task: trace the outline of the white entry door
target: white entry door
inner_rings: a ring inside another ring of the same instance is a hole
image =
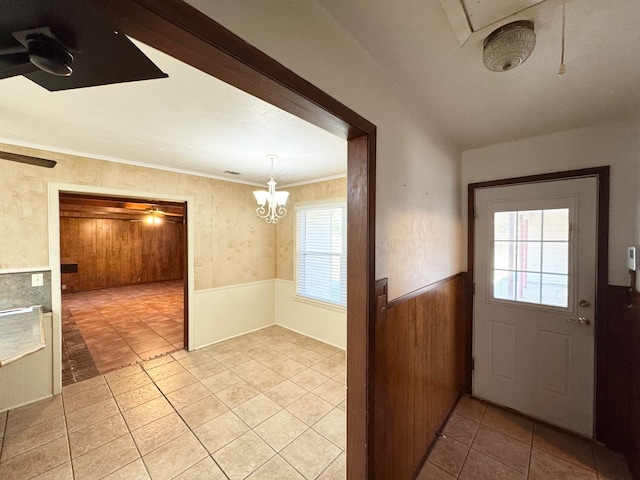
[[[587,436],[593,437],[596,256],[597,179],[593,177],[480,189],[476,190],[476,206],[474,268],[474,351],[473,394],[478,397]]]

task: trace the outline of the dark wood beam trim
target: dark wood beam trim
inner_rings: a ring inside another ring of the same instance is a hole
[[[196,68],[330,132],[347,139],[356,138],[369,133],[376,127],[371,123],[284,66],[243,40],[203,13],[181,0],[92,0],[103,8],[115,25],[125,33]]]
[[[610,166],[598,167],[511,178],[468,184],[468,266],[470,287],[466,299],[473,306],[473,287],[475,207],[475,193],[477,189],[485,188],[595,176],[598,180],[597,244],[596,327],[596,394],[594,436],[599,440],[607,444],[608,433],[606,417],[610,409],[607,374],[608,369],[607,332],[608,285],[608,257]],[[467,339],[466,378],[465,384],[467,393],[471,393],[472,379],[472,367],[473,319],[470,313],[467,319]]]
[[[466,272],[460,272],[440,280],[433,282],[413,291],[406,294],[400,297],[394,299],[388,302],[388,308],[396,307],[400,304],[404,302],[408,301],[425,293],[429,290],[435,285],[441,282],[447,282],[455,279],[458,277],[464,277],[466,274]]]
[[[595,176],[604,176],[608,179],[610,166],[603,167],[598,167],[556,172],[527,176],[517,177],[474,183],[468,185],[469,189],[475,189],[519,184],[532,183],[565,179]]]
[[[347,290],[347,376],[348,380],[347,403],[347,478],[360,479],[370,478],[370,458],[373,430],[370,426],[373,412],[373,392],[375,324],[376,304],[374,275],[375,267],[374,227],[375,217],[375,181],[376,135],[374,130],[372,134],[348,141],[348,200],[347,273],[348,277]]]
[[[183,232],[182,232],[184,244],[183,255],[183,318],[186,320],[190,318],[189,316],[190,302],[188,301],[189,297],[189,250],[188,248],[189,242],[187,221],[188,203],[184,202],[183,206],[184,210],[183,211],[184,215],[183,220]],[[188,351],[190,347],[189,337],[190,327],[190,322],[188,321],[184,321],[183,336],[183,343],[184,349]]]

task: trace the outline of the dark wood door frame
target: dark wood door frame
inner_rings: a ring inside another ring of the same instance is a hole
[[[597,440],[606,437],[606,413],[609,409],[607,394],[607,320],[608,298],[608,255],[610,166],[599,167],[498,180],[468,184],[468,281],[473,283],[474,273],[475,194],[478,189],[521,184],[526,184],[585,177],[596,177],[598,182],[597,215],[596,311],[595,316],[596,333],[595,340],[596,352],[595,413],[594,434]],[[468,332],[467,345],[466,374],[465,390],[470,394],[472,390],[473,304],[473,287],[468,292],[469,311],[466,330]]]
[[[194,67],[336,135],[348,140],[348,197],[347,336],[347,375],[348,379],[347,400],[347,475],[349,479],[363,479],[369,476],[369,448],[373,432],[369,425],[369,413],[372,409],[372,386],[373,358],[371,346],[376,308],[374,270],[374,253],[376,126],[194,8],[180,0],[93,0],[95,4],[102,8],[121,31]]]

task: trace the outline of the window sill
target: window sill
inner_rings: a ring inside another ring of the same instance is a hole
[[[294,301],[311,305],[318,307],[327,309],[342,313],[346,313],[346,307],[345,307],[331,303],[313,299],[307,297],[303,297],[298,295],[293,296]]]

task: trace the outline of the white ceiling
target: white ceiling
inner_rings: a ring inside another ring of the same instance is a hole
[[[316,0],[405,90],[418,103],[432,116],[463,150],[471,148],[604,122],[640,113],[640,0],[566,0],[566,75],[558,76],[561,48],[562,0],[548,0],[471,34],[464,47],[460,46],[439,0],[388,0],[374,1]],[[482,63],[482,42],[487,35],[503,24],[522,19],[534,20],[537,39],[536,47],[531,57],[521,66],[511,71],[496,73],[486,70]],[[474,7],[510,4],[521,4],[522,0],[473,0]]]
[[[156,166],[248,183],[264,185],[269,178],[270,164],[266,154],[278,154],[274,164],[275,178],[279,186],[346,174],[347,143],[343,140],[143,44],[135,42],[170,78],[55,92],[50,92],[23,77],[0,80],[0,142],[44,148],[50,150],[130,163]],[[240,176],[226,175],[227,170],[242,172]]]
[[[472,34],[461,48],[439,0],[316,0],[390,75],[431,116],[462,150],[611,120],[640,113],[640,2],[636,0],[566,0],[566,74],[558,77],[561,39],[561,0],[547,0]],[[31,146],[118,161],[157,166],[261,185],[268,179],[269,165],[266,154],[278,154],[274,173],[279,186],[345,174],[346,168],[346,142],[144,45],[137,44],[170,78],[51,93],[22,77],[0,80],[0,142]],[[526,63],[512,71],[496,73],[485,70],[481,58],[483,39],[499,25],[521,19],[534,20],[537,39],[536,49]],[[481,15],[477,7],[495,5],[496,0],[463,0]],[[500,0],[500,4],[511,3],[516,10],[523,0]],[[226,169],[245,173],[238,178],[223,174]]]

